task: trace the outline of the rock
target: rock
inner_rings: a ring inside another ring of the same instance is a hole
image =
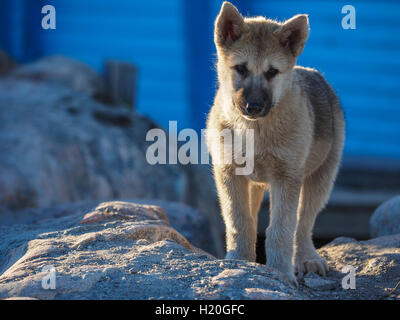
[[[29,208],[44,208],[73,202],[100,201],[119,199],[155,199],[188,203],[201,211],[209,221],[209,233],[215,240],[217,256],[223,256],[224,248],[223,238],[224,228],[220,218],[213,184],[209,171],[203,170],[195,166],[187,167],[180,165],[150,165],[146,159],[146,151],[151,142],[146,142],[146,135],[149,130],[157,127],[153,122],[138,114],[117,106],[111,108],[68,86],[62,81],[53,81],[50,75],[39,79],[23,76],[26,70],[22,67],[11,76],[0,79],[0,176],[0,216],[12,212]],[[39,63],[49,67],[59,58],[50,58]],[[76,73],[59,72],[68,79]],[[26,66],[28,70],[40,69],[43,67]],[[76,80],[70,79],[72,84]]]
[[[254,300],[291,300],[292,298],[290,295],[279,291],[274,291],[266,289],[256,288],[247,288],[246,287],[244,296],[249,299]]]
[[[385,202],[378,207],[375,211],[371,217],[370,222],[370,233],[372,237],[377,237],[396,234],[400,234],[400,195]]]
[[[321,277],[314,273],[310,273],[306,275],[305,276],[303,280],[306,287],[317,290],[331,290],[337,287],[339,285],[334,281],[328,280]]]
[[[184,198],[186,175],[179,167],[167,166],[151,166],[146,159],[145,134],[152,124],[139,116],[120,113],[127,123],[104,123],[93,115],[102,113],[107,114],[109,108],[68,88],[54,84],[7,79],[2,79],[0,83],[0,108],[4,109],[0,114],[1,127],[0,134],[0,209],[16,210],[31,207],[45,207],[58,204],[88,200],[103,200],[121,198],[155,198],[180,201]]]
[[[150,199],[146,200],[140,199],[129,200],[125,199],[123,200],[139,204],[160,206],[167,215],[170,224],[191,243],[195,246],[215,256],[218,253],[215,241],[212,234],[209,231],[210,229],[208,220],[201,212],[184,204],[175,202]],[[36,224],[42,221],[49,221],[67,215],[76,214],[80,212],[86,212],[97,205],[97,201],[88,201],[84,202],[71,203],[43,208],[28,208],[23,210],[3,212],[0,216],[0,225],[27,224]],[[93,214],[98,213],[95,210]]]
[[[348,238],[338,238],[317,251],[327,260],[330,270],[326,279],[337,283],[338,287],[334,290],[320,291],[316,292],[308,288],[304,288],[303,292],[312,298],[321,299],[381,299],[385,298],[400,299],[400,291],[396,290],[392,295],[388,296],[388,292],[395,287],[399,280],[400,270],[400,235],[393,235],[365,241],[358,241]],[[345,266],[354,267],[355,273],[355,289],[343,289],[342,284],[343,278],[351,273],[341,273]]]
[[[235,280],[246,275],[246,271],[239,269],[225,269],[220,273],[216,276],[215,276],[211,279],[211,283],[215,284],[215,285],[227,288],[228,287],[232,286]]]
[[[282,280],[279,272],[258,264],[235,260],[223,261],[211,257],[192,245],[181,235],[169,225],[167,216],[160,207],[129,202],[107,202],[85,212],[72,212],[58,218],[43,220],[37,223],[27,225],[19,224],[0,227],[0,298],[27,297],[38,299],[227,299],[249,299],[256,295],[262,298],[285,299],[303,299],[307,297],[297,290],[287,286]],[[55,276],[54,290],[49,284]]]
[[[13,297],[4,299],[5,300],[37,300],[39,299],[28,297]]]
[[[35,62],[19,67],[13,72],[13,76],[18,79],[28,79],[39,82],[45,81],[58,83],[66,86],[93,97],[103,97],[104,85],[102,77],[87,65],[72,59],[62,56],[56,55],[43,58]]]
[[[162,208],[167,215],[171,226],[177,230],[193,245],[215,256],[219,256],[219,246],[224,244],[218,243],[213,233],[210,233],[210,222],[200,211],[192,208],[184,204],[173,202],[148,199],[150,200],[131,200],[137,203],[156,205]]]
[[[184,202],[198,209],[205,214],[209,222],[211,235],[214,240],[217,256],[224,256],[224,226],[221,219],[215,191],[209,168],[198,166],[150,166],[146,160],[146,133],[151,129],[157,127],[154,123],[136,113],[117,106],[112,108],[88,98],[101,90],[99,75],[86,66],[73,60],[58,56],[53,56],[19,68],[9,77],[0,83],[0,105],[10,111],[1,113],[2,128],[0,132],[0,151],[8,150],[0,155],[0,215],[8,210],[12,211],[35,207],[47,207],[70,202],[127,198],[154,198]]]
[[[223,258],[225,255],[225,226],[220,212],[220,208],[213,178],[211,174],[212,171],[210,167],[205,165],[198,165],[196,166],[191,165],[183,167],[187,174],[187,186],[184,198],[186,203],[192,207],[197,208],[205,215],[207,216],[210,228],[209,230],[212,237],[214,239],[218,257]]]
[[[0,76],[2,76],[6,75],[12,71],[17,65],[16,63],[7,53],[0,49]]]

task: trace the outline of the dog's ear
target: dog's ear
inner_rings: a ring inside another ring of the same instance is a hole
[[[282,46],[290,49],[294,57],[298,57],[303,50],[308,37],[309,31],[309,23],[307,15],[297,15],[292,18],[284,22],[282,26],[275,31],[274,33],[278,38]]]
[[[220,12],[216,19],[215,24],[215,29],[214,36],[215,42],[217,46],[227,47],[240,38],[243,31],[244,23],[244,19],[239,12],[236,7],[229,2],[225,1],[222,5]]]

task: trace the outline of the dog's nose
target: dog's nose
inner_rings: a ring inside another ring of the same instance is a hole
[[[259,114],[262,110],[263,109],[260,105],[259,103],[248,103],[246,106],[246,108],[247,112],[251,115],[255,115]]]

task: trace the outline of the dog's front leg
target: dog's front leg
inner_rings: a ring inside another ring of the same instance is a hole
[[[233,259],[246,260],[254,262],[256,258],[256,238],[257,230],[256,221],[250,213],[249,202],[249,182],[244,176],[236,175],[234,170],[224,170],[220,168],[214,168],[214,174],[222,213],[226,229],[226,246],[227,250],[226,259]]]
[[[294,237],[297,221],[297,216],[296,212],[298,204],[301,185],[300,179],[294,179],[285,177],[284,179],[276,179],[271,183],[270,194],[270,224],[266,231],[266,246],[267,266],[275,268],[281,271],[284,275],[285,280],[294,286],[298,286],[294,273],[292,260],[293,256]]]

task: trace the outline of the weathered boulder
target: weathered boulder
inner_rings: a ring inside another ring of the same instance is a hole
[[[147,200],[139,199],[133,200],[123,200],[139,204],[159,206],[167,214],[171,226],[181,234],[193,245],[217,257],[218,252],[215,239],[212,233],[210,233],[210,227],[208,219],[199,211],[181,203],[159,200],[149,199]],[[0,225],[6,226],[10,226],[14,224],[28,224],[33,225],[43,221],[50,221],[65,216],[86,212],[97,206],[98,202],[94,201],[82,201],[84,202],[71,203],[42,208],[28,208],[23,210],[13,211],[5,211],[0,214]]]
[[[304,286],[311,289],[316,290],[324,291],[334,289],[338,288],[337,287],[337,283],[334,281],[324,278],[323,278],[316,274],[312,272],[307,274],[306,274],[303,279]]]
[[[391,292],[396,286],[399,280],[400,270],[400,235],[394,235],[390,236],[382,237],[366,241],[357,241],[351,238],[338,238],[317,251],[327,260],[330,270],[327,276],[324,280],[329,280],[329,282],[320,282],[319,287],[310,288],[307,283],[303,292],[313,299],[400,299],[400,288]],[[351,275],[350,269],[354,268],[355,274],[355,288],[343,289],[342,282],[348,283],[349,278],[344,278]],[[347,271],[342,269],[347,266]]]
[[[84,213],[72,211],[69,215],[64,212],[62,217],[44,220],[29,225],[19,224],[0,227],[0,298],[25,297],[44,299],[254,299],[303,299],[307,297],[297,290],[289,287],[281,280],[279,272],[258,264],[232,260],[219,260],[190,244],[187,239],[169,225],[167,216],[160,207],[127,202],[106,202]],[[51,277],[56,276],[53,290]]]
[[[12,76],[18,79],[27,79],[39,82],[51,82],[61,84],[93,97],[102,97],[104,90],[104,83],[103,78],[87,65],[78,61],[63,56],[55,55],[53,56],[45,57],[35,62],[26,65],[22,65],[13,72]]]
[[[372,237],[376,237],[395,234],[400,234],[400,195],[385,202],[378,207],[373,214],[370,219],[370,233]]]
[[[167,215],[171,226],[178,231],[193,245],[215,256],[218,256],[218,245],[217,240],[211,231],[210,222],[200,211],[181,203],[156,200],[133,200],[135,203],[156,205],[162,208]]]
[[[120,112],[118,121],[112,122],[116,112],[82,94],[63,86],[48,83],[6,79],[0,80],[0,121],[2,125],[0,131],[0,210],[4,208],[14,210],[30,207],[44,207],[55,204],[89,200],[142,197],[176,200],[183,200],[186,176],[178,167],[166,166],[152,166],[146,161],[145,150],[145,139],[146,129],[152,128],[152,124],[139,116]]]
[[[217,256],[222,256],[224,251],[223,236],[223,225],[219,216],[214,188],[209,170],[195,166],[187,167],[180,165],[150,165],[146,159],[146,149],[151,142],[146,142],[146,133],[157,126],[154,123],[137,113],[118,106],[111,107],[94,100],[77,85],[86,82],[72,79],[76,73],[78,79],[88,74],[84,67],[81,72],[60,71],[53,76],[68,80],[54,80],[50,66],[61,58],[53,57],[35,64],[22,67],[10,76],[0,79],[0,185],[0,212],[21,210],[27,208],[41,208],[73,202],[99,200],[144,198],[183,202],[189,204],[204,213],[210,222],[210,232],[216,240]],[[43,70],[42,65],[49,66],[49,75],[39,77],[26,75],[35,74],[36,69]],[[79,69],[79,64],[75,67],[75,61],[60,68]],[[64,65],[64,57],[59,63]]]

